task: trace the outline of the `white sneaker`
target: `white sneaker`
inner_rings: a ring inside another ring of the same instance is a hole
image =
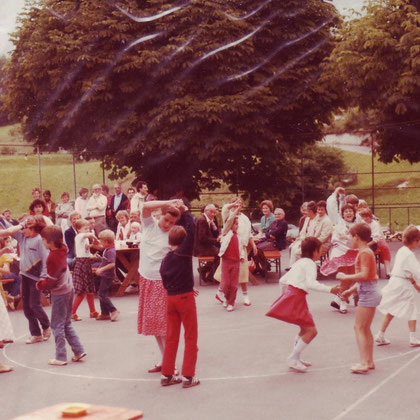
[[[379,346],[388,345],[392,342],[391,341],[382,336],[381,336],[378,334],[377,334],[374,339],[376,344],[377,345]],[[411,341],[410,344],[411,346]],[[420,346],[420,341],[419,344]]]
[[[121,313],[117,310],[116,310],[110,314],[111,321],[117,321],[118,318],[120,314]]]
[[[223,303],[223,307],[226,308],[227,308],[228,304],[226,300],[224,300]]]
[[[346,314],[347,312],[347,304],[345,302],[341,302],[340,305],[339,313],[340,312],[342,314]]]
[[[225,299],[224,293],[218,290],[216,293],[215,297],[217,301],[223,304]]]
[[[303,373],[307,371],[307,367],[300,362],[299,360],[289,359],[288,358],[287,363],[288,367],[292,370],[296,372]]]
[[[63,361],[55,359],[49,359],[48,364],[50,365],[59,366],[63,366],[67,365],[67,362],[65,361]]]
[[[228,305],[226,309],[228,312],[232,312],[234,309],[235,308],[231,305]]]
[[[409,343],[410,346],[413,347],[419,347],[420,345],[420,340],[416,338],[412,339],[411,339]]]
[[[137,293],[139,291],[138,287],[133,285],[129,285],[125,290],[125,293]]]
[[[243,298],[243,304],[246,306],[250,306],[251,304],[250,300],[248,295],[244,295]]]

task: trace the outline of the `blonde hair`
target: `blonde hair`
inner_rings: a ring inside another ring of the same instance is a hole
[[[403,232],[403,244],[406,245],[410,245],[415,241],[416,241],[420,240],[420,232],[417,228],[417,227],[413,225],[408,225]]]
[[[82,227],[91,225],[90,224],[89,221],[88,221],[85,219],[80,219],[76,221],[75,226],[76,230],[79,231]]]
[[[121,217],[119,216],[124,216],[128,221],[129,219],[129,213],[125,210],[121,210],[116,213],[116,218]]]
[[[139,229],[140,231],[141,229],[141,224],[137,222],[132,222],[131,224],[131,228],[135,227]]]
[[[115,239],[115,235],[113,231],[109,229],[104,229],[106,230],[101,231],[98,236],[99,238],[104,240],[109,244],[110,244],[114,243]]]

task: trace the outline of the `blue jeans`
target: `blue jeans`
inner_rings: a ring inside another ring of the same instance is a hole
[[[5,274],[0,277],[3,279],[10,279],[12,278],[16,281],[9,283],[3,285],[4,289],[9,292],[12,296],[18,296],[20,293],[21,278],[17,275],[14,273],[8,273],[10,274]]]
[[[69,344],[74,354],[79,355],[83,353],[84,351],[83,347],[71,323],[72,307],[74,292],[72,291],[66,294],[58,296],[51,295],[52,308],[51,317],[51,328],[55,339],[56,349],[56,360],[67,361],[66,340]]]
[[[104,315],[108,315],[116,310],[109,297],[109,291],[112,284],[113,280],[112,278],[108,278],[100,277],[100,283],[99,288],[97,294],[100,302],[101,314]]]
[[[36,282],[37,281],[22,275],[22,297],[24,313],[29,322],[29,329],[32,336],[40,336],[42,335],[39,323],[43,330],[49,328],[50,324],[48,317],[41,304],[41,292],[37,290],[35,286]]]

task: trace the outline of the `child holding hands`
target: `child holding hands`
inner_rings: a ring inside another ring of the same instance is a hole
[[[75,227],[78,233],[75,237],[75,249],[76,259],[73,272],[73,279],[75,292],[76,296],[74,300],[72,311],[72,319],[75,321],[79,321],[83,320],[77,315],[77,310],[86,295],[86,297],[90,312],[90,318],[95,318],[99,315],[95,308],[94,297],[95,286],[92,271],[92,255],[90,252],[90,244],[89,239],[98,240],[93,232],[90,231],[90,223],[83,219],[75,222]]]
[[[374,369],[375,367],[373,360],[373,337],[371,331],[371,326],[376,308],[379,304],[381,300],[381,295],[379,291],[375,257],[373,251],[369,248],[368,243],[371,237],[371,228],[366,224],[362,223],[358,223],[350,229],[353,247],[359,249],[355,264],[355,274],[350,274],[338,273],[336,278],[344,282],[358,282],[354,286],[342,293],[343,297],[349,296],[357,286],[359,297],[358,307],[356,308],[355,333],[360,356],[360,363],[356,364],[351,367],[351,373],[360,374],[368,373],[369,369]]]
[[[235,303],[238,286],[239,278],[240,262],[245,260],[246,256],[245,247],[237,233],[239,224],[238,219],[238,215],[241,211],[239,206],[230,212],[229,216],[224,225],[222,233],[221,244],[219,255],[221,258],[221,288],[225,297],[223,305],[229,313],[234,310]]]
[[[287,287],[279,298],[274,302],[266,315],[290,323],[300,326],[300,332],[296,337],[293,350],[287,360],[288,367],[296,372],[306,372],[311,363],[301,359],[301,353],[306,347],[316,336],[317,332],[314,321],[307,304],[306,297],[309,289],[328,293],[339,294],[339,286],[329,287],[320,283],[316,280],[317,274],[317,269],[315,261],[319,259],[321,252],[321,242],[317,239],[313,237],[308,237],[303,240],[301,246],[302,254],[302,258],[295,262],[290,269],[280,280],[281,284],[287,285]]]
[[[396,255],[394,265],[389,282],[382,290],[382,298],[381,303],[378,308],[380,312],[384,313],[385,317],[379,332],[375,337],[375,341],[378,346],[390,344],[391,343],[384,335],[387,328],[394,317],[408,320],[409,334],[409,345],[412,347],[420,346],[420,340],[415,337],[416,330],[417,308],[415,301],[414,290],[420,293],[420,285],[416,282],[420,280],[420,265],[413,252],[420,245],[420,232],[415,225],[410,225],[403,231],[403,242],[404,246],[399,249]]]
[[[39,290],[50,290],[52,307],[51,316],[51,327],[55,339],[56,349],[56,358],[48,360],[48,364],[58,366],[63,366],[67,364],[66,340],[71,347],[74,354],[72,361],[77,362],[87,355],[86,354],[74,329],[71,323],[72,305],[74,293],[72,279],[67,262],[67,248],[63,242],[63,236],[61,228],[57,226],[47,226],[42,230],[41,234],[43,241],[45,247],[50,251],[46,261],[47,270],[47,274],[46,278],[37,282],[35,287]]]

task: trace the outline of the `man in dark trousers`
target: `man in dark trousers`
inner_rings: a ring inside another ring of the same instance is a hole
[[[122,194],[122,189],[120,184],[114,184],[114,194],[111,198],[110,203],[107,207],[106,212],[106,222],[109,227],[115,234],[117,230],[118,222],[115,217],[119,210],[127,210],[130,204],[127,196],[123,192]]]
[[[213,233],[218,229],[215,223],[215,218],[217,210],[214,204],[208,204],[204,209],[203,215],[197,219],[194,243],[194,256],[215,256],[214,261],[203,274],[204,281],[209,282],[213,282],[213,276],[219,264],[220,259],[218,255],[219,251],[220,236]]]

